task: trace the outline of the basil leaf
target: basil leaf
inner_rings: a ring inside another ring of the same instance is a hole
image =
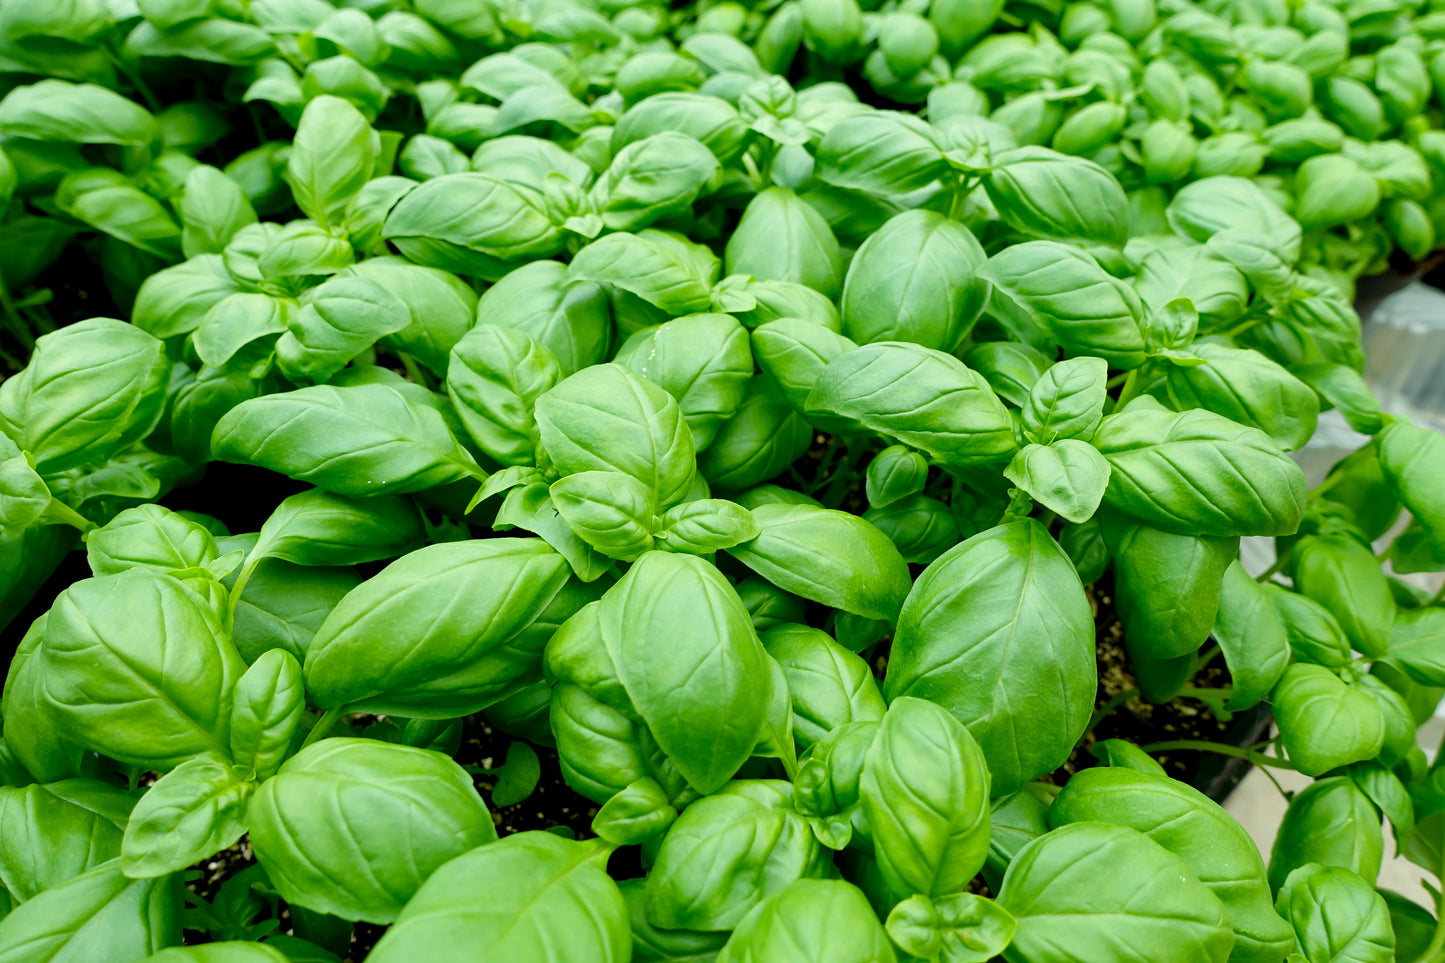
[[[1075,439],[1062,439],[1047,445],[1029,444],[1018,453],[1004,470],[1004,476],[1042,505],[1069,521],[1079,523],[1093,516],[1104,496],[1110,474],[1109,462],[1089,443]]]
[[[786,187],[771,187],[758,194],[748,205],[726,248],[725,266],[728,274],[749,274],[761,280],[777,280],[804,284],[831,298],[836,298],[842,287],[844,268],[841,252],[831,229],[821,215]]]
[[[1068,783],[1049,809],[1049,823],[1054,827],[1090,821],[1108,823],[1139,831],[1184,861],[1204,885],[1224,904],[1236,939],[1230,958],[1258,960],[1277,959],[1293,945],[1290,929],[1274,911],[1264,863],[1255,844],[1237,821],[1202,793],[1161,773],[1141,772],[1115,767],[1100,767],[1083,771]]]
[[[1102,418],[1106,397],[1107,363],[1098,358],[1078,358],[1058,362],[1047,369],[1030,389],[1022,412],[1023,428],[1028,438],[1042,445],[1049,445],[1059,439],[1090,439]]]
[[[1231,675],[1233,692],[1224,706],[1230,710],[1249,708],[1267,697],[1283,673],[1290,659],[1290,647],[1284,627],[1266,590],[1235,560],[1225,570],[1221,586],[1218,619],[1212,632],[1223,653]]]
[[[309,102],[300,118],[294,143],[287,162],[286,178],[297,204],[306,215],[323,227],[339,223],[351,199],[371,177],[380,150],[378,136],[361,112],[341,97],[322,95]]]
[[[825,959],[839,963],[870,963],[895,959],[893,947],[863,893],[849,882],[833,879],[798,879],[761,903],[741,921],[717,958],[718,963],[749,963],[799,953],[810,959]]]
[[[936,462],[955,466],[1000,461],[1015,451],[1012,420],[985,380],[952,356],[906,342],[881,342],[853,349],[830,362],[807,397],[807,414],[825,414],[842,418],[924,452]]]
[[[654,491],[659,508],[668,508],[680,501],[693,483],[696,467],[692,439],[677,402],[661,388],[616,363],[591,367],[562,381],[535,401],[535,411],[542,448],[561,474],[593,470],[620,471],[637,479]]]
[[[389,923],[397,919],[405,905],[435,870],[455,857],[498,838],[493,820],[461,766],[439,752],[361,739],[332,738],[316,743],[287,761],[278,774],[260,785],[248,809],[252,846],[269,879],[288,902],[347,919]]]
[[[0,959],[27,960],[101,959],[142,960],[168,946],[180,944],[182,932],[183,887],[180,875],[135,880],[123,875],[119,857],[49,889],[11,911],[0,924]]]
[[[1318,398],[1310,387],[1281,366],[1255,351],[1237,349],[1201,342],[1193,347],[1194,354],[1206,363],[1194,366],[1171,365],[1164,382],[1170,405],[1178,410],[1206,408],[1233,421],[1263,430],[1285,451],[1298,450],[1314,435],[1319,407]]]
[[[217,559],[220,554],[214,536],[197,522],[157,505],[143,505],[120,512],[107,524],[88,533],[85,540],[87,560],[94,576],[113,575],[136,568],[142,568],[161,573],[202,566]]]
[[[617,233],[600,238],[578,252],[567,269],[568,282],[588,281],[609,284],[635,295],[671,314],[678,315],[705,311],[711,306],[711,290],[721,268],[720,261],[707,249],[668,232],[649,230],[636,234]]]
[[[89,779],[66,779],[47,784],[0,788],[0,880],[16,901],[23,903],[120,855],[121,840],[135,799],[104,783]]]
[[[849,264],[841,304],[844,333],[856,342],[907,341],[951,353],[969,332],[984,307],[988,289],[979,274],[987,256],[967,227],[927,210],[913,210],[894,216],[864,242]]]
[[[859,789],[860,804],[873,837],[881,875],[892,891],[899,895],[945,895],[963,890],[982,867],[988,850],[989,770],[981,747],[953,715],[933,702],[902,696],[893,699],[866,754]]]
[[[212,756],[196,756],[165,774],[141,797],[127,825],[120,859],[126,875],[136,878],[160,877],[176,872],[233,844],[245,832],[247,803],[255,784],[238,777],[227,760]]]
[[[1112,469],[1104,501],[1160,529],[1180,534],[1221,536],[1293,533],[1303,516],[1305,484],[1301,470],[1260,430],[1238,425],[1210,411],[1199,409],[1168,415],[1159,406],[1136,403],[1104,419],[1094,437],[1094,445],[1107,457]]]
[[[1282,744],[1292,761],[1307,775],[1318,776],[1340,766],[1373,758],[1380,753],[1385,737],[1385,718],[1381,709],[1369,695],[1354,688],[1323,667],[1299,663],[1287,667],[1275,688],[1272,701]]]
[[[890,700],[909,695],[936,701],[960,719],[983,748],[996,794],[1006,794],[1058,766],[1068,755],[1091,714],[1095,680],[1092,618],[1074,567],[1046,531],[1034,520],[1021,520],[980,533],[945,553],[920,575],[901,611],[883,689]],[[987,688],[967,683],[982,671],[997,682]]]
[[[307,649],[304,663],[307,694],[320,707],[396,714],[420,718],[453,718],[477,711],[513,692],[535,672],[542,642],[526,633],[561,589],[569,574],[563,559],[540,540],[501,538],[434,545],[409,553],[348,594],[328,616]],[[440,597],[458,600],[438,613],[424,599]]]
[[[564,520],[583,541],[608,557],[630,560],[653,548],[652,526],[656,507],[655,495],[650,487],[629,475],[612,471],[585,471],[566,476],[551,485],[551,500]]]
[[[808,599],[867,618],[894,621],[911,584],[907,566],[893,544],[871,524],[849,513],[801,505],[760,505],[751,511],[762,531],[756,538],[727,549],[733,557],[780,588]]]
[[[315,386],[243,401],[219,420],[212,441],[213,454],[221,460],[258,465],[342,494],[365,495],[419,491],[480,473],[472,457],[457,443],[437,409],[415,401],[411,395],[382,383],[347,387]]]
[[[1382,863],[1383,839],[1379,812],[1349,776],[1337,776],[1318,780],[1294,796],[1281,822],[1269,860],[1269,879],[1272,888],[1280,892],[1294,871],[1311,863],[1345,869],[1369,881],[1375,881]]]
[[[1222,963],[1229,955],[1233,940],[1228,911],[1181,859],[1136,830],[1094,822],[1084,822],[1058,828],[1024,846],[1012,860],[997,902],[1018,920],[1013,942],[1003,953],[1010,963],[1058,958],[1058,946],[1069,946],[1069,955],[1092,959],[1116,959],[1124,952],[1138,959],[1167,957],[1174,960]],[[1154,885],[1158,878],[1170,878],[1170,887]]]
[[[1310,864],[1297,870],[1286,880],[1280,895],[1280,907],[1293,926],[1301,955],[1304,960],[1348,960],[1360,963],[1385,963],[1396,958],[1396,939],[1385,900],[1370,883],[1346,869]]]
[[[295,657],[283,649],[270,649],[260,655],[242,677],[235,689],[230,723],[229,744],[231,757],[240,769],[261,780],[273,775],[290,752],[305,708],[305,694],[302,667]]]
[[[398,963],[415,959],[418,951],[439,959],[461,942],[470,947],[478,963],[518,960],[584,959],[607,963],[624,963],[631,949],[626,907],[618,887],[605,872],[605,852],[594,844],[573,842],[546,831],[522,832],[475,849],[445,863],[428,878],[368,956],[377,963]]]
[[[1389,646],[1396,607],[1384,574],[1368,548],[1348,535],[1322,534],[1302,538],[1291,547],[1289,557],[1290,573],[1297,590],[1320,603],[1335,617],[1354,649],[1371,657],[1384,656]]]
[[[1072,157],[1041,147],[1027,146],[1000,153],[982,183],[1004,222],[1018,231],[1044,238],[1093,242],[1120,247],[1128,240],[1128,203],[1121,186],[1103,167],[1080,157]]]
[[[537,399],[563,379],[562,367],[548,349],[523,331],[484,323],[472,329],[453,347],[447,373],[447,392],[460,419],[480,449],[502,465],[534,465],[537,458],[538,432],[534,410]]]
[[[723,314],[700,314],[674,319],[629,340],[614,360],[669,392],[676,400],[699,452],[706,449],[742,402],[754,366],[747,330],[731,317]]]

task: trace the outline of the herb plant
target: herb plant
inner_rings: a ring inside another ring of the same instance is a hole
[[[1354,279],[1435,248],[1445,163],[1436,88],[1445,77],[1445,14],[1414,2],[1015,2],[788,0],[779,4],[428,0],[332,5],[324,0],[5,0],[0,9],[0,185],[4,312],[27,365],[0,384],[0,624],[24,621],[0,701],[0,961],[663,961],[885,963],[896,961],[1445,961],[1443,911],[1376,888],[1386,840],[1445,885],[1445,780],[1415,741],[1445,691],[1445,603],[1398,576],[1445,571],[1445,437],[1383,412],[1363,380]],[[1155,757],[1216,752],[1304,773],[1267,860],[1232,816]],[[1222,719],[1267,703],[1280,734],[1262,746],[1095,738],[1110,712],[1195,698]],[[55,257],[97,262],[118,315],[57,324],[39,282]],[[546,756],[588,817],[583,831],[508,830],[503,815],[538,786]],[[206,487],[221,462],[287,479],[256,532],[228,528],[237,495]],[[1312,489],[1293,459],[1329,408],[1369,440]],[[1116,616],[1133,687],[1100,699],[1098,630]],[[1278,562],[1255,577],[1238,560],[1242,537],[1272,537]],[[32,605],[61,561],[82,550],[90,573]],[[494,758],[469,759],[463,738],[481,724],[511,744]],[[184,490],[209,495],[214,515],[165,506]],[[203,894],[197,876],[232,857],[244,864]],[[1228,686],[1194,684],[1222,663]]]

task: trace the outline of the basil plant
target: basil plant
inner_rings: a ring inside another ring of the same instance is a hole
[[[1445,593],[1419,589],[1445,571],[1445,436],[1384,411],[1364,380],[1355,280],[1435,249],[1444,171],[1445,10],[1417,2],[808,0],[680,5],[627,1],[6,0],[0,7],[0,297],[9,375],[0,385],[0,626],[16,633],[0,706],[0,960],[225,963],[328,961],[1006,963],[1445,963],[1445,772],[1416,742],[1445,692]],[[1206,752],[1302,774],[1269,854],[1175,764]],[[1279,735],[1254,745],[1100,738],[1100,721],[1176,710],[1272,713]],[[1293,458],[1332,409],[1364,441],[1313,488]],[[103,317],[64,317],[51,263],[94,273]],[[1387,850],[1431,874],[1430,905],[1377,887]],[[1240,563],[1241,539],[1271,539],[1277,561],[1258,573]]]

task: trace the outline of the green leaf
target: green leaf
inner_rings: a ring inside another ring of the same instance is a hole
[[[1235,422],[1261,429],[1286,451],[1298,450],[1314,435],[1319,407],[1318,399],[1313,390],[1282,366],[1253,350],[1237,349],[1209,343],[1194,345],[1193,353],[1206,363],[1194,366],[1171,365],[1163,381],[1170,405],[1177,410],[1206,408]]]
[[[1091,242],[1120,247],[1128,240],[1128,202],[1118,182],[1103,168],[1089,160],[1069,156],[1040,147],[1026,146],[998,155],[984,181],[986,192],[1006,224],[1026,234],[1058,240]]]
[[[711,305],[711,291],[722,265],[710,251],[677,235],[648,229],[638,234],[617,233],[600,238],[578,252],[566,270],[569,282],[586,281],[609,284],[635,295],[673,315],[679,315],[708,310]]]
[[[1292,933],[1274,911],[1264,863],[1254,842],[1238,822],[1204,794],[1159,772],[1142,772],[1116,767],[1085,770],[1070,780],[1049,809],[1049,822],[1054,827],[1090,821],[1114,824],[1140,832],[1183,860],[1225,907],[1236,938],[1230,959],[1258,961],[1276,960],[1291,947]]]
[[[498,963],[523,959],[559,963],[565,960],[594,960],[600,963],[625,963],[631,950],[627,909],[617,886],[607,874],[596,844],[571,842],[548,832],[530,831],[482,846],[446,863],[430,876],[367,958],[375,963],[412,963],[418,953],[440,960],[463,944],[478,963]]]
[[[202,254],[220,254],[238,229],[256,221],[256,214],[239,183],[212,166],[202,165],[193,169],[187,176],[179,207],[183,227],[182,246],[187,258]]]
[[[1142,834],[1130,829],[1086,821],[1056,829],[1021,848],[1008,869],[997,902],[1018,921],[1013,943],[1003,952],[1008,963],[1031,963],[1069,958],[1084,961],[1172,959],[1184,963],[1225,963],[1234,942],[1226,909],[1182,860]]]
[[[436,177],[426,181],[400,199],[387,218],[382,235],[393,242],[409,260],[445,270],[495,279],[507,273],[507,262],[552,255],[562,246],[562,234],[547,216],[541,196],[524,187],[486,174],[468,171]]]
[[[793,710],[793,731],[799,746],[805,749],[822,740],[837,727],[858,721],[876,722],[883,718],[886,706],[870,668],[862,658],[845,648],[821,630],[798,624],[781,624],[763,633],[762,641],[769,654],[782,668]]]
[[[1024,431],[1029,438],[1041,445],[1049,445],[1059,439],[1090,439],[1102,418],[1106,397],[1107,363],[1099,358],[1077,358],[1057,362],[1046,370],[1030,390],[1022,412]]]
[[[113,319],[97,318],[75,323],[39,338],[29,365],[0,385],[0,425],[22,450],[30,452],[42,477],[70,469],[104,462],[149,434],[161,418],[170,368],[163,343],[138,328]]]
[[[154,768],[168,768],[207,750],[225,753],[231,691],[245,668],[210,604],[178,580],[141,568],[119,574],[83,580],[61,592],[49,614],[42,643],[36,655],[47,712],[70,739],[106,755]]]
[[[248,565],[254,565],[264,558],[274,558],[305,566],[338,566],[394,558],[420,546],[424,538],[422,521],[416,509],[409,501],[393,496],[352,497],[312,488],[284,499],[262,525],[257,541],[248,554]]]
[[[874,619],[894,621],[911,585],[908,569],[895,546],[876,527],[849,513],[802,505],[761,505],[751,511],[762,531],[759,537],[726,550],[738,561],[784,590],[837,609]]]
[[[1440,489],[1439,479],[1445,468],[1445,436],[1402,422],[1397,422],[1383,429],[1379,437],[1380,466],[1390,487],[1423,528],[1437,556],[1445,556],[1445,496]]]
[[[285,176],[297,204],[305,214],[324,228],[340,222],[351,199],[371,177],[380,148],[378,136],[361,113],[347,101],[324,94],[308,103],[302,114],[288,162]]]
[[[582,540],[603,554],[613,558],[630,560],[653,548],[653,537],[650,531],[657,506],[653,489],[630,475],[614,471],[584,471],[565,476],[550,486],[551,499],[564,520]]]
[[[986,381],[953,356],[905,342],[879,342],[849,351],[830,362],[807,397],[807,413],[833,415],[922,451],[938,464],[967,465],[1002,461],[1015,451],[1012,420]]]
[[[979,745],[954,715],[932,702],[900,695],[893,698],[864,760],[859,790],[862,809],[872,835],[882,877],[894,894],[942,896],[964,890],[983,865],[988,847],[989,770]]]
[[[887,195],[901,194],[924,187],[948,171],[941,136],[922,119],[901,112],[869,110],[845,116],[829,128],[818,148],[818,177],[836,187]]]
[[[989,259],[982,272],[994,287],[989,311],[1014,329],[1042,329],[1065,350],[1075,354],[1101,356],[1114,367],[1135,368],[1144,363],[1145,345],[1142,329],[1143,305],[1130,286],[1106,273],[1088,253],[1051,241],[1032,241],[1008,246]]]
[[[1396,941],[1385,901],[1369,882],[1342,868],[1310,864],[1295,871],[1285,883],[1280,895],[1280,909],[1289,919],[1295,931],[1298,949],[1305,963],[1336,961],[1352,963],[1387,963],[1396,959]]]
[[[1300,538],[1290,549],[1289,568],[1296,590],[1322,604],[1336,619],[1355,650],[1371,657],[1383,657],[1389,647],[1396,606],[1384,573],[1370,549],[1349,535],[1328,533]]]
[[[616,151],[608,168],[598,179],[591,191],[591,198],[606,227],[615,231],[636,231],[669,216],[685,214],[719,171],[718,160],[707,146],[685,132],[668,130],[625,144],[613,143]]]
[[[1421,685],[1434,686],[1445,685],[1445,610],[1435,606],[1397,613],[1393,623],[1389,647],[1383,658]]]
[[[804,284],[831,298],[836,298],[842,287],[844,268],[841,252],[831,229],[823,217],[788,188],[771,187],[756,195],[749,203],[726,247],[726,270],[729,275],[748,274],[760,280],[777,280]]]
[[[523,331],[486,323],[473,328],[453,348],[447,374],[447,392],[459,417],[483,452],[504,465],[534,464],[537,457],[538,432],[534,411],[537,399],[563,379],[562,368],[550,350]]]
[[[535,400],[535,411],[542,448],[561,474],[595,470],[623,472],[639,480],[655,493],[658,507],[666,509],[680,501],[692,486],[696,468],[692,438],[678,404],[666,391],[617,364],[593,366],[565,379]]]
[[[498,837],[492,819],[462,767],[440,752],[361,739],[333,738],[314,744],[290,759],[275,776],[260,785],[249,807],[251,841],[259,863],[287,902],[347,919],[390,924],[433,872],[452,859]]]
[[[305,694],[302,668],[296,657],[284,649],[274,648],[263,652],[240,679],[234,692],[229,741],[231,757],[243,773],[249,773],[259,780],[273,776],[291,751],[305,708]]]
[[[18,787],[0,787],[0,879],[14,901],[22,903],[120,855],[122,836],[135,799],[104,783],[89,779],[65,779],[55,782]]]
[[[735,414],[744,397],[754,366],[747,331],[733,317],[723,314],[698,314],[675,319],[630,338],[613,359],[662,388],[675,398],[692,435],[696,451],[706,450],[728,419]]]
[[[791,406],[799,411],[805,411],[807,398],[828,363],[858,346],[852,341],[819,323],[786,316],[757,325],[752,334],[752,350],[761,369]]]
[[[741,921],[717,958],[718,963],[760,963],[797,954],[803,958],[842,963],[871,963],[894,960],[894,951],[884,930],[861,890],[841,879],[798,879],[760,903]]]
[[[1238,535],[1285,534],[1295,532],[1303,515],[1306,482],[1298,466],[1266,435],[1257,429],[1238,425],[1212,412],[1200,409],[1170,415],[1157,405],[1140,401],[1104,419],[1094,437],[1094,445],[1107,457],[1112,469],[1105,501],[1155,527],[1179,534],[1223,536]]]
[[[11,911],[0,923],[0,962],[19,963],[31,961],[144,960],[165,947],[181,943],[183,888],[180,875],[134,880],[123,875],[118,857],[46,891]]]
[[[153,116],[133,101],[113,91],[94,84],[78,84],[56,79],[48,79],[12,89],[0,104],[0,134],[36,140],[146,147],[159,137],[159,129]]]
[[[751,512],[734,502],[722,499],[701,499],[676,506],[663,515],[653,533],[660,549],[705,555],[756,539],[761,533],[761,526]]]
[[[419,491],[480,473],[473,459],[455,440],[438,410],[414,400],[412,395],[382,383],[345,387],[315,386],[244,401],[221,418],[212,437],[212,452],[217,459],[261,466],[342,494],[365,495]]]
[[[1095,688],[1094,631],[1088,604],[1073,566],[1045,529],[1033,520],[1021,520],[983,532],[948,551],[926,569],[914,585],[900,615],[883,690],[890,700],[907,695],[934,700],[960,719],[983,748],[996,794],[1007,794],[1062,764],[1089,721]],[[994,680],[986,687],[969,682],[980,677]]]
[[[307,649],[305,663],[306,690],[311,700],[320,707],[395,714],[420,718],[453,718],[475,712],[511,693],[535,673],[542,640],[526,634],[556,596],[569,576],[564,560],[539,539],[498,538],[438,544],[409,553],[348,594],[328,616]],[[441,611],[428,599],[455,599]]]
[[[1075,439],[1061,439],[1048,445],[1032,444],[1025,446],[1004,469],[1004,476],[1042,505],[1069,521],[1080,523],[1092,517],[1103,498],[1110,474],[1109,463],[1092,444]]]
[[[1285,670],[1274,690],[1272,702],[1280,733],[1280,740],[1290,759],[1307,775],[1318,776],[1338,767],[1374,758],[1384,745],[1385,720],[1382,710],[1368,694],[1351,686],[1323,667],[1296,662]]]
[[[1233,692],[1224,706],[1230,710],[1246,709],[1265,699],[1283,674],[1291,652],[1285,628],[1265,588],[1246,572],[1237,559],[1225,569],[1221,586],[1218,617],[1212,634],[1222,650],[1231,675]]]
[[[121,862],[126,875],[137,879],[170,875],[233,844],[246,830],[246,806],[256,784],[240,778],[228,761],[206,754],[188,760],[161,777],[139,800],[125,830]]]
[[[88,533],[85,538],[87,559],[94,576],[114,575],[137,567],[162,573],[205,565],[216,560],[220,554],[213,535],[201,525],[185,516],[156,505],[144,505],[122,511],[104,526]]]
[[[1237,229],[1267,238],[1282,261],[1291,266],[1300,260],[1301,226],[1286,214],[1255,182],[1243,177],[1209,177],[1194,182],[1180,189],[1166,210],[1169,225],[1175,232],[1204,244],[1213,234],[1230,229]]]
[[[494,807],[503,808],[522,802],[534,792],[541,775],[540,763],[536,752],[526,742],[514,741],[508,748],[506,759],[502,766],[492,771],[498,777],[491,794],[491,802]]]

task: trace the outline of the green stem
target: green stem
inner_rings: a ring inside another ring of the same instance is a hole
[[[339,706],[325,711],[305,738],[299,749],[303,750],[325,737],[340,717],[343,711]]]
[[[1431,941],[1423,952],[1416,959],[1415,963],[1442,963],[1445,959],[1445,903],[1437,903],[1437,923]]]
[[[1106,383],[1106,388],[1111,389],[1123,385],[1129,376],[1130,372],[1122,372],[1108,379]]]
[[[1276,575],[1283,571],[1287,563],[1287,557],[1283,556],[1278,556],[1273,564],[1265,571],[1256,576],[1255,580],[1260,583],[1264,583],[1268,582]]]
[[[831,480],[834,464],[840,452],[844,447],[840,439],[834,438],[833,443],[826,448],[820,461],[812,483],[807,487],[807,494],[812,495]]]
[[[87,532],[97,527],[95,524],[64,503],[53,497],[44,512],[44,517],[59,523],[71,525],[82,532]]]
[[[243,565],[232,585],[229,596],[229,609],[233,621],[245,587],[261,560],[262,556],[257,555],[253,549],[252,554]]]
[[[163,106],[145,82],[137,70],[132,69],[117,52],[111,43],[104,43],[100,48],[120,73],[129,80],[146,104],[152,114],[159,115],[163,110]]]
[[[1445,584],[1442,584],[1441,588],[1432,596],[1426,604],[1428,606],[1433,606],[1445,601]]]
[[[0,308],[2,308],[7,325],[28,353],[34,346],[34,339],[31,335],[28,327],[19,312],[19,308],[5,283],[2,275],[0,275]]]
[[[1293,763],[1286,760],[1266,756],[1253,751],[1233,746],[1201,740],[1176,740],[1149,744],[1139,748],[1150,754],[1174,750],[1191,750],[1211,752],[1244,759],[1258,766],[1298,771],[1298,767]]]
[[[1346,477],[1346,473],[1341,471],[1333,473],[1329,476],[1318,486],[1310,490],[1308,497],[1317,497],[1322,495],[1329,491]]]
[[[1232,713],[1224,708],[1225,703],[1233,696],[1233,689],[1185,686],[1177,693],[1177,697],[1194,699],[1205,703],[1220,722],[1227,722],[1232,717]]]
[[[1131,370],[1126,376],[1123,387],[1114,407],[1113,411],[1121,411],[1125,406],[1142,392],[1142,367]]]
[[[1132,688],[1116,694],[1095,710],[1085,731],[1090,732],[1106,717],[1130,699],[1140,695],[1138,688]]]

